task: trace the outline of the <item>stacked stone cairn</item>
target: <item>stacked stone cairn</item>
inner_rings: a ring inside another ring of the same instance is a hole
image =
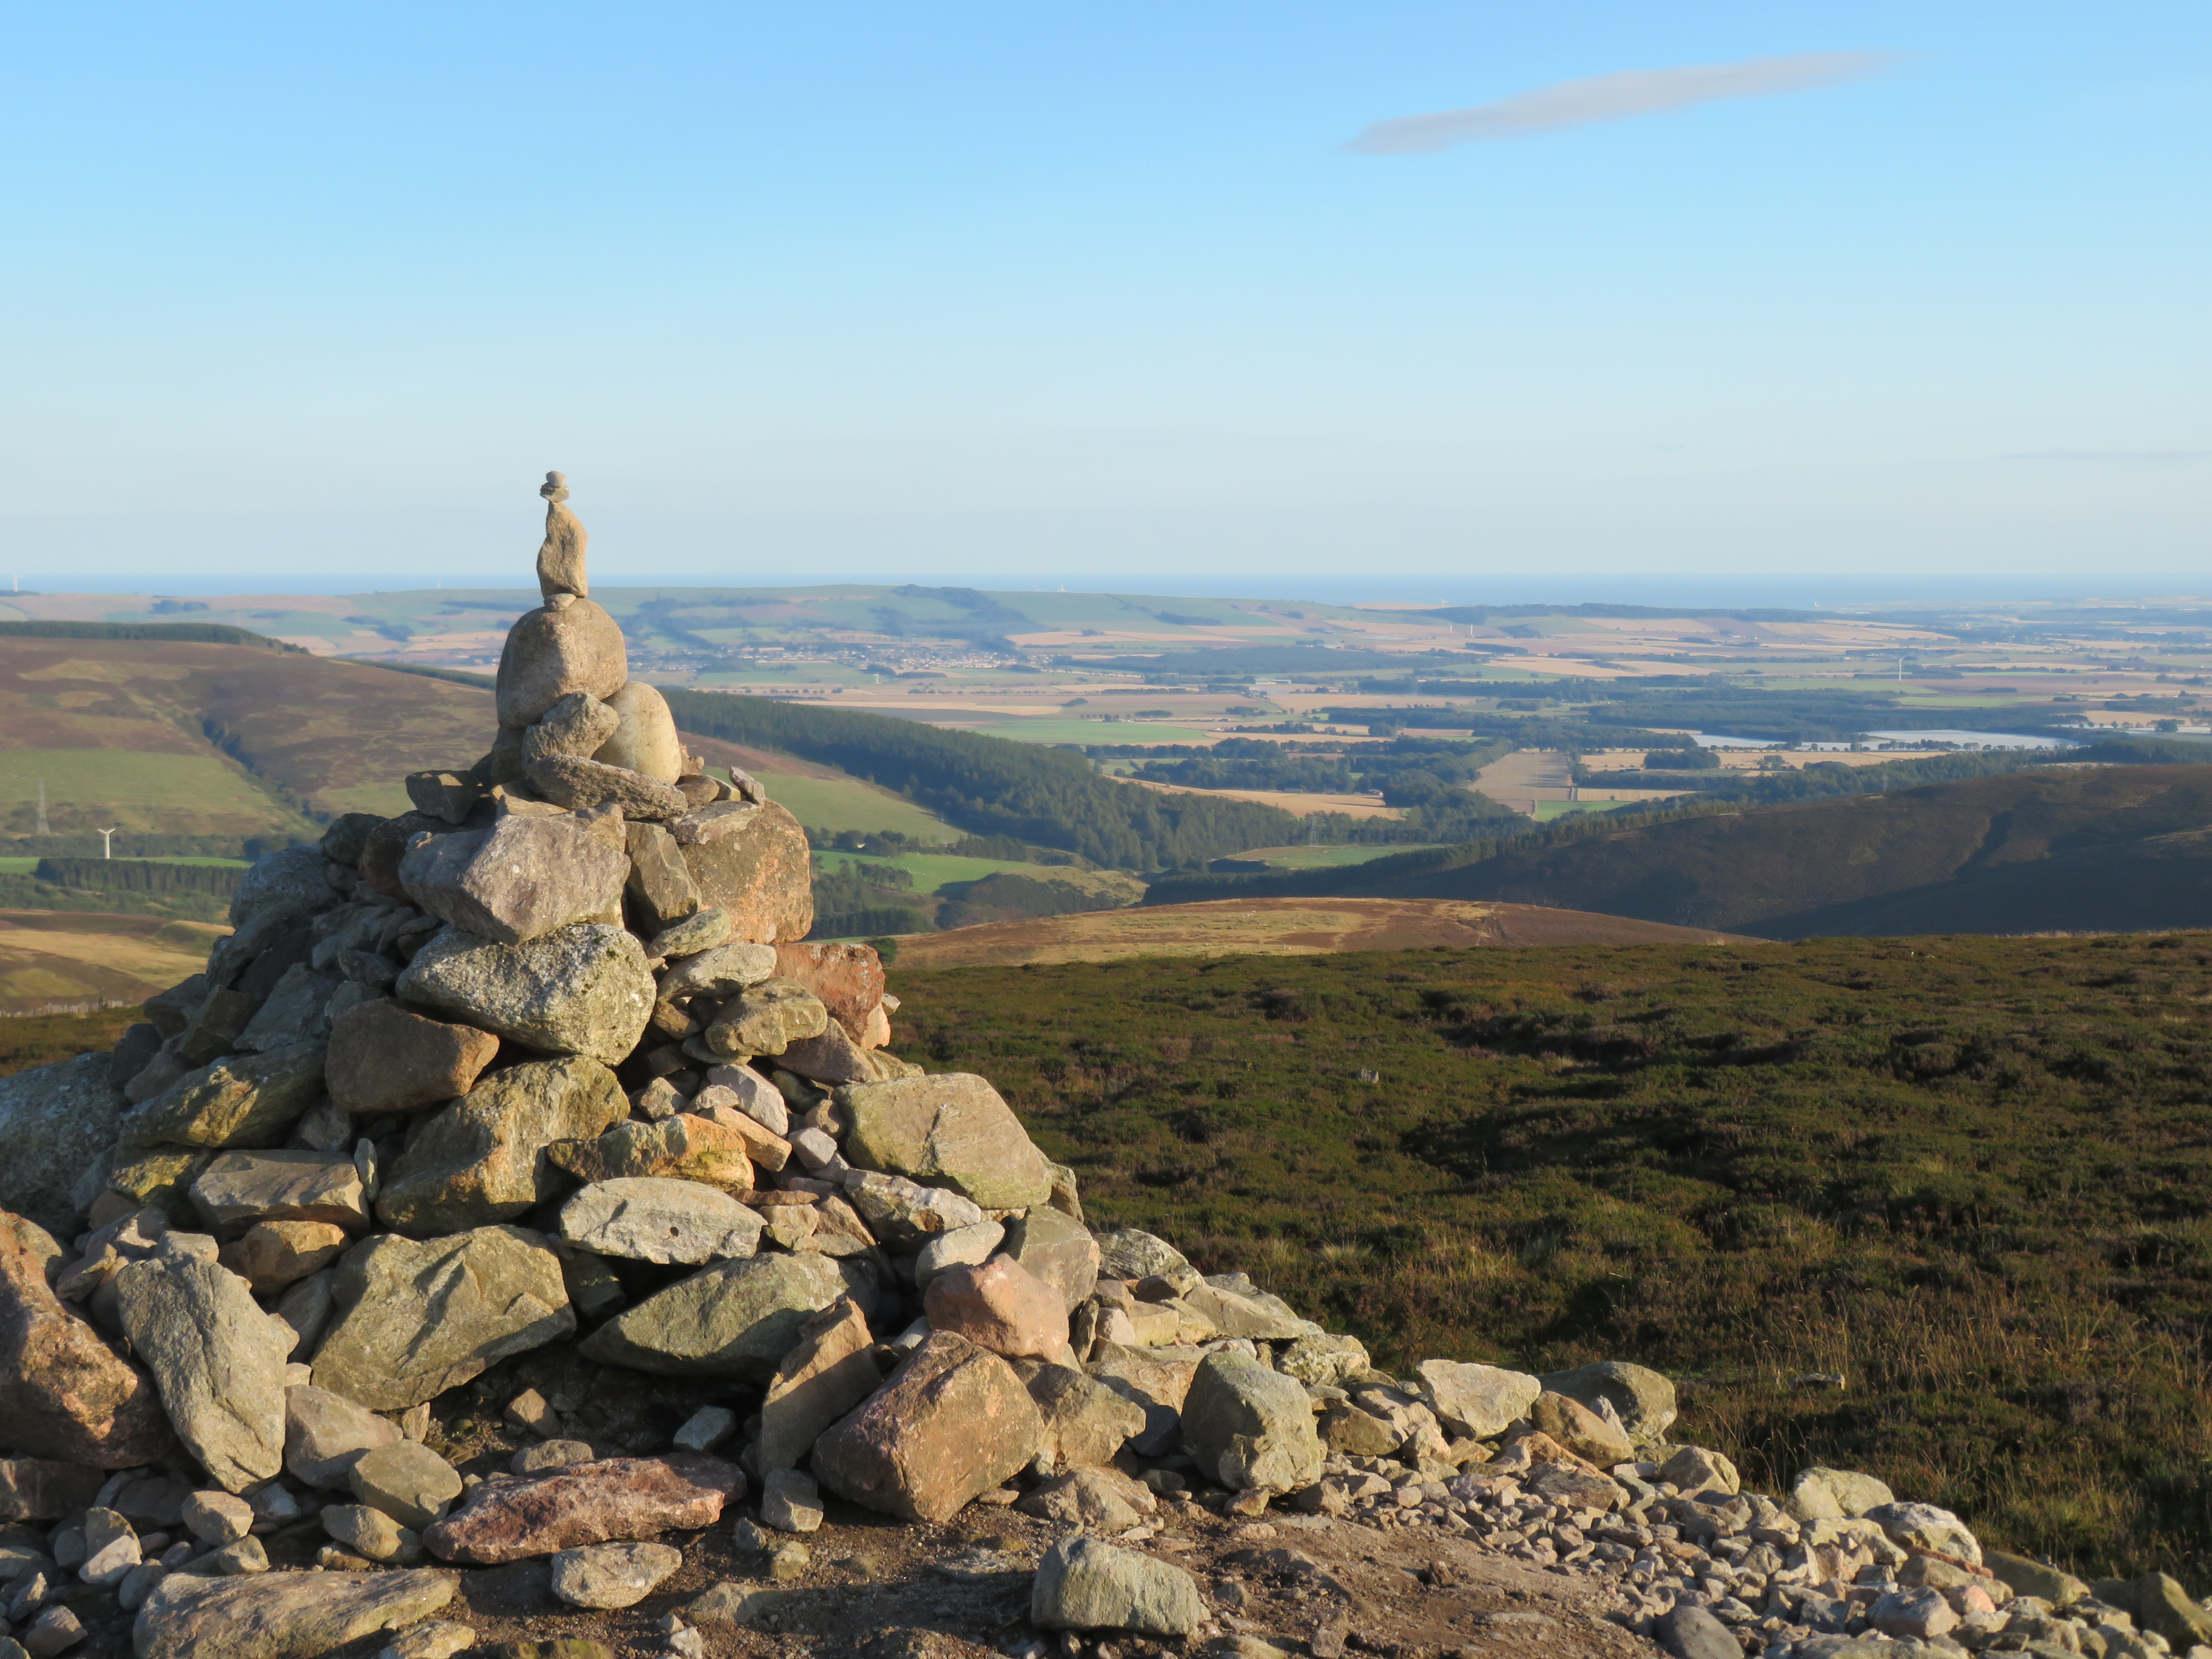
[[[1240,1274],[1204,1276],[1156,1236],[1086,1226],[1073,1172],[1042,1157],[988,1081],[894,1058],[883,969],[868,947],[813,942],[805,833],[741,771],[717,778],[686,751],[659,693],[629,678],[621,629],[587,595],[584,533],[550,474],[539,607],[514,625],[497,672],[497,736],[474,768],[409,776],[410,813],[339,817],[321,840],[254,865],[204,973],[153,998],[118,1047],[0,1084],[0,1659],[68,1652],[97,1615],[133,1612],[139,1659],[318,1654],[386,1632],[390,1659],[439,1659],[476,1641],[448,1613],[459,1568],[549,1558],[552,1593],[581,1609],[635,1606],[684,1563],[665,1535],[726,1526],[770,1582],[800,1573],[827,1495],[914,1523],[945,1523],[969,1504],[1009,1504],[1066,1528],[1040,1564],[1014,1653],[1273,1652],[1174,1559],[1166,1534],[1212,1514],[1249,1528],[1267,1511],[1379,1528],[1433,1528],[1596,1584],[1614,1621],[1694,1659],[1981,1650],[2122,1656],[2207,1650],[2212,1619],[2166,1578],[2088,1587],[2050,1567],[1983,1550],[1959,1518],[1844,1471],[1808,1469],[1781,1499],[1746,1492],[1725,1456],[1671,1440],[1675,1391],[1656,1371],[1610,1361],[1549,1376],[1435,1359],[1394,1376]],[[487,1411],[529,1439],[503,1469],[465,1476],[439,1452]],[[744,1587],[723,1585],[662,1621],[671,1652],[704,1653],[703,1625],[745,1616]],[[1342,1630],[1315,1632],[1310,1652],[1342,1653]]]

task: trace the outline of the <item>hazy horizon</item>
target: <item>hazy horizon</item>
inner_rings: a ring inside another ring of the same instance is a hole
[[[1093,15],[982,3],[943,16],[890,8],[391,6],[376,16],[126,4],[26,15],[1,68],[9,392],[0,402],[0,571],[37,588],[196,592],[512,584],[528,566],[541,473],[568,471],[603,582],[678,585],[842,580],[1510,602],[1698,593],[1742,604],[2187,588],[2205,551],[2212,462],[2205,217],[2185,209],[2206,170],[2212,16],[2171,0],[2100,13],[1709,0],[1660,10],[1611,1],[1534,12],[1490,3],[1131,5]]]

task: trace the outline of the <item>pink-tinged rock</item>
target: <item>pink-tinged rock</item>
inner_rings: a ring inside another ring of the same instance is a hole
[[[0,1210],[0,1449],[69,1463],[124,1468],[157,1462],[174,1449],[173,1439],[153,1380],[112,1350],[90,1323],[58,1299],[50,1285],[63,1264],[60,1247],[43,1230],[24,1218]]]
[[[732,920],[731,940],[755,943],[803,939],[813,923],[810,852],[805,830],[789,811],[774,801],[757,805],[728,800],[714,804],[669,824],[704,905],[726,911]]]
[[[659,1458],[623,1458],[576,1463],[542,1475],[483,1484],[474,1489],[460,1510],[422,1531],[423,1545],[440,1559],[474,1565],[496,1565],[613,1540],[641,1538],[672,1529],[696,1529],[717,1522],[726,1504],[745,1495],[744,1474],[734,1465],[705,1455],[678,1453]]]
[[[952,1333],[933,1332],[893,1373],[882,1389],[823,1434],[816,1443],[811,1466],[820,1485],[853,1502],[911,1521],[945,1522],[976,1497],[1001,1485],[1035,1457],[1045,1437],[1042,1419],[1019,1376],[1007,1361]]]
[[[867,945],[814,941],[794,941],[776,944],[776,975],[805,984],[827,1007],[833,1019],[857,1042],[865,1040],[872,1012],[880,1006],[885,988],[885,975],[877,951]]]
[[[933,1329],[954,1333],[998,1354],[1070,1363],[1067,1310],[1060,1291],[1006,1256],[997,1256],[979,1265],[952,1267],[929,1281],[923,1304]]]

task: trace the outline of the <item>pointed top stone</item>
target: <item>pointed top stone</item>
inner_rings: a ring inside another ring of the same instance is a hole
[[[564,474],[550,471],[539,493],[548,502],[545,536],[537,558],[537,570],[541,592],[550,607],[559,608],[588,593],[586,568],[586,537],[583,526],[566,504],[569,495]]]

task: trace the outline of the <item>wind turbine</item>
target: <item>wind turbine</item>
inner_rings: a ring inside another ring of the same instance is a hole
[[[95,832],[103,836],[103,858],[112,860],[112,836],[119,830],[120,825],[104,829],[94,827]]]

